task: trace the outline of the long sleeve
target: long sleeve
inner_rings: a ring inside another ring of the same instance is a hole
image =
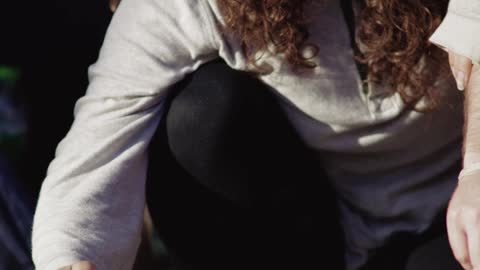
[[[450,0],[447,13],[441,24],[429,39],[432,43],[437,45],[446,50],[451,51],[469,58],[476,63],[480,63],[480,0]]]
[[[206,0],[122,0],[110,24],[97,61],[88,70],[89,84],[85,95],[77,101],[74,111],[75,120],[67,134],[57,147],[55,158],[50,164],[41,191],[34,219],[32,243],[32,254],[37,270],[54,270],[81,260],[93,261],[98,270],[131,269],[139,242],[145,201],[145,184],[147,161],[147,146],[163,116],[162,103],[169,87],[202,64],[217,57],[218,32],[213,31],[214,25],[210,8]]]

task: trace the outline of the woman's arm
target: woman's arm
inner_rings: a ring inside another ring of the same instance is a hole
[[[464,144],[463,149],[464,155],[462,172],[459,177],[459,182],[450,202],[447,214],[447,224],[449,241],[453,252],[455,256],[465,269],[480,269],[480,169],[471,170],[480,160],[480,66],[474,65],[470,82],[465,92],[465,111]]]
[[[32,244],[33,248],[33,257],[37,270],[54,270],[79,261],[90,261],[100,270],[131,269],[139,242],[145,199],[145,182],[147,162],[147,147],[163,114],[162,105],[168,88],[203,63],[216,57],[216,37],[206,0],[123,0],[114,15],[108,30],[97,62],[89,68],[89,85],[85,96],[79,99],[75,106],[75,120],[68,133],[57,147],[56,156],[49,166],[46,178],[42,187],[34,220]]]
[[[446,17],[430,39],[431,42],[448,51],[450,64],[460,90],[466,89],[465,94],[465,116],[463,154],[463,169],[459,176],[459,182],[449,204],[446,219],[449,240],[453,253],[464,269],[480,269],[480,131],[480,68],[477,64],[472,67],[472,62],[476,64],[480,63],[480,0],[451,0]]]
[[[464,165],[459,177],[459,182],[450,202],[447,214],[447,224],[449,241],[453,252],[455,256],[465,269],[480,269],[480,167],[476,166],[480,163],[480,66],[474,65],[470,82],[465,92],[465,114],[464,137],[464,145],[463,147],[464,157],[463,161]]]

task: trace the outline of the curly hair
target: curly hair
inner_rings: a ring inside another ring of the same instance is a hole
[[[369,64],[369,71],[372,81],[377,82],[384,81],[400,94],[404,102],[411,106],[417,103],[424,95],[429,103],[427,110],[432,110],[438,107],[441,94],[434,84],[437,79],[450,75],[447,53],[427,40],[440,24],[446,13],[448,1],[428,0],[384,0],[380,1],[368,0],[362,15],[359,31],[359,38],[366,46],[364,57],[358,60]]]
[[[447,12],[448,0],[363,0],[363,5],[358,17],[357,42],[362,42],[362,53],[355,54],[355,60],[368,67],[368,80],[373,83],[386,83],[393,92],[398,92],[407,106],[418,111],[430,111],[436,109],[440,103],[441,92],[432,83],[449,71],[446,52],[430,43],[428,39],[441,22]],[[314,46],[314,56],[319,53],[318,47],[307,42],[309,36],[308,25],[309,21],[306,17],[305,12],[309,5],[323,0],[217,0],[228,31],[232,33],[241,41],[242,49],[248,60],[254,67],[257,60],[255,56],[256,52],[273,49],[274,53],[281,53],[295,72],[314,68],[316,64],[301,53],[303,46]],[[426,97],[426,106],[423,110],[414,107],[422,97]],[[256,74],[263,74],[271,72],[267,69],[258,67]]]
[[[383,83],[390,86],[392,93],[398,92],[405,104],[416,111],[423,112],[435,110],[440,104],[442,94],[439,88],[434,86],[437,79],[450,75],[446,52],[430,43],[428,39],[440,24],[446,13],[449,0],[360,0],[363,6],[358,16],[357,42],[362,43],[362,52],[356,52],[355,61],[368,67],[368,81],[374,83]],[[226,24],[226,31],[236,37],[241,43],[241,47],[248,63],[255,67],[253,73],[258,75],[271,73],[271,67],[257,65],[256,53],[268,50],[278,54],[282,54],[294,72],[303,72],[316,67],[316,63],[311,59],[320,53],[317,46],[307,42],[309,36],[308,25],[311,18],[307,18],[305,12],[309,5],[329,0],[216,0]],[[313,48],[314,53],[307,58],[302,53],[302,49],[307,46]],[[414,106],[424,97],[426,98],[426,107],[420,110]],[[109,0],[113,11],[120,0]]]

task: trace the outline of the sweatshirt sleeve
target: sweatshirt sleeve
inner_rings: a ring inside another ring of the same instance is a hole
[[[32,254],[37,270],[55,270],[83,259],[93,262],[99,270],[131,270],[139,243],[145,202],[145,187],[148,144],[163,114],[162,105],[168,88],[200,65],[217,57],[218,32],[214,31],[211,9],[206,0],[122,0],[108,28],[98,59],[88,70],[89,84],[85,95],[76,102],[74,110],[75,119],[69,131],[57,147],[53,161],[49,165],[46,177],[42,186],[34,219],[32,242]]]
[[[444,19],[438,28],[432,35],[429,40],[446,51],[451,51],[469,58],[476,63],[480,63],[480,0],[450,0],[447,13]]]

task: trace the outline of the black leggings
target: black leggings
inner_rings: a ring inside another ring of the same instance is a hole
[[[276,97],[268,87],[247,73],[230,69],[221,59],[205,64],[175,86],[169,99],[166,114],[153,139],[150,148],[150,162],[147,181],[147,200],[155,226],[166,245],[177,269],[243,269],[322,269],[328,265],[328,269],[344,269],[344,239],[337,212],[336,197],[319,163],[297,135],[279,105],[282,100]],[[377,258],[369,269],[398,269],[393,267],[383,268],[385,264]],[[436,267],[423,269],[448,269]]]

